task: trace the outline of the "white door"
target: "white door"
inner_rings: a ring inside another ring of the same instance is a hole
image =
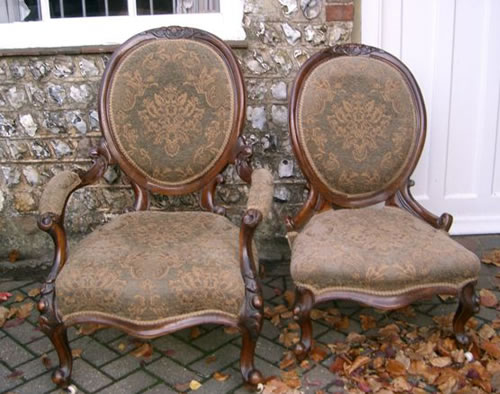
[[[500,0],[362,0],[361,31],[363,43],[379,47],[400,58],[414,74],[423,92],[427,110],[428,124],[426,145],[417,169],[412,177],[417,182],[412,192],[424,206],[435,213],[449,212],[455,217],[451,232],[457,234],[500,233],[500,133],[499,128],[500,100]]]

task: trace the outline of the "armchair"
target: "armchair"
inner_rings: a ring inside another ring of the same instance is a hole
[[[446,213],[438,217],[426,210],[413,197],[409,189],[414,184],[409,178],[416,166],[424,144],[426,128],[426,116],[422,95],[412,74],[400,60],[379,49],[359,44],[346,44],[320,51],[303,64],[296,78],[291,95],[289,120],[292,145],[300,166],[309,183],[309,195],[304,205],[295,217],[286,219],[292,249],[291,274],[298,291],[293,313],[301,328],[301,338],[295,350],[298,359],[304,358],[311,348],[312,334],[310,311],[315,304],[334,299],[348,299],[381,309],[392,309],[405,306],[418,299],[436,294],[450,294],[459,296],[459,305],[453,321],[453,329],[459,342],[465,344],[469,340],[465,334],[465,323],[479,308],[478,297],[473,293],[481,265],[477,257],[449,237],[448,232],[452,223],[452,216]]]
[[[53,238],[55,246],[54,264],[42,289],[38,308],[40,312],[40,327],[53,343],[59,358],[59,367],[53,372],[53,381],[63,389],[70,384],[72,357],[66,334],[67,328],[75,324],[94,323],[115,327],[139,338],[153,338],[184,328],[204,323],[216,323],[239,328],[242,334],[241,371],[244,380],[253,384],[260,382],[263,375],[254,367],[253,356],[263,317],[263,299],[257,271],[257,258],[252,240],[255,229],[271,210],[273,177],[265,168],[252,171],[249,162],[252,150],[241,135],[245,108],[245,89],[238,63],[228,46],[211,34],[191,28],[167,27],[151,30],[134,36],[117,49],[107,65],[99,95],[100,122],[104,137],[91,154],[93,165],[87,172],[62,171],[48,183],[41,198],[38,225]],[[133,207],[90,234],[69,253],[64,228],[64,213],[69,196],[77,189],[96,182],[110,164],[118,164],[129,179],[135,194]],[[248,204],[239,229],[224,216],[226,209],[214,203],[215,187],[223,181],[222,170],[232,162],[240,177],[250,185]],[[151,193],[177,195],[200,190],[200,205],[204,212],[161,212],[148,210]]]

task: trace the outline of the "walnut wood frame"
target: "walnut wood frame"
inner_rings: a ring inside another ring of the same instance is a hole
[[[395,57],[380,49],[360,44],[346,44],[332,47],[318,52],[305,62],[299,71],[292,88],[289,105],[289,123],[292,147],[301,169],[308,180],[309,195],[303,206],[296,215],[285,219],[288,231],[298,231],[316,214],[328,209],[364,207],[385,201],[385,205],[399,207],[422,219],[435,228],[448,231],[451,226],[453,218],[450,214],[445,213],[438,217],[421,206],[413,197],[409,189],[415,184],[410,178],[417,164],[425,142],[426,126],[425,106],[421,92],[415,79],[407,67]],[[320,180],[306,156],[298,135],[298,105],[305,81],[312,71],[327,60],[342,56],[362,56],[382,61],[398,70],[409,87],[417,115],[417,129],[415,149],[410,153],[410,159],[397,178],[380,191],[360,195],[348,196],[334,193]],[[464,345],[468,343],[468,338],[465,334],[465,324],[470,317],[479,310],[479,299],[474,291],[475,282],[469,282],[461,288],[432,286],[392,296],[384,296],[352,291],[330,291],[315,295],[311,290],[297,286],[296,303],[293,310],[295,319],[299,322],[301,329],[301,339],[294,351],[299,360],[306,357],[311,347],[312,339],[312,327],[309,313],[315,304],[334,299],[346,299],[382,309],[393,309],[405,306],[420,298],[424,298],[437,294],[451,294],[459,297],[459,305],[453,321],[453,327],[457,340]]]
[[[60,216],[50,212],[42,214],[38,219],[38,226],[52,237],[55,247],[55,254],[52,268],[42,289],[38,309],[40,313],[40,327],[53,343],[59,358],[59,366],[52,375],[53,382],[63,388],[69,387],[72,368],[72,357],[67,338],[66,329],[72,325],[86,323],[96,323],[121,329],[131,335],[142,338],[155,338],[188,327],[206,323],[220,324],[239,328],[242,334],[242,347],[240,359],[241,372],[244,380],[252,384],[257,384],[262,380],[262,376],[253,363],[256,341],[262,327],[263,309],[263,297],[255,262],[251,247],[254,231],[262,220],[262,213],[251,208],[244,213],[239,236],[240,266],[245,288],[245,299],[238,318],[233,319],[222,313],[209,313],[162,323],[146,323],[137,325],[118,317],[106,317],[85,313],[63,321],[57,307],[57,290],[55,284],[56,278],[66,262],[68,246],[64,226],[64,215],[67,202],[71,193],[80,188],[97,182],[103,175],[109,165],[118,164],[130,179],[135,195],[135,203],[127,211],[147,210],[150,203],[149,193],[154,192],[165,194],[183,194],[200,189],[200,208],[219,214],[225,214],[225,209],[214,204],[215,187],[224,181],[221,173],[229,163],[233,163],[239,176],[250,185],[252,169],[249,162],[253,150],[241,135],[245,114],[246,94],[242,75],[236,59],[228,46],[213,35],[196,29],[177,27],[165,27],[141,33],[133,37],[116,50],[108,65],[102,81],[99,98],[100,121],[104,136],[97,148],[91,150],[92,166],[88,171],[78,173],[82,182],[70,192],[66,199]],[[217,163],[201,178],[181,187],[167,188],[151,183],[126,162],[115,145],[109,126],[109,121],[106,106],[110,79],[113,71],[130,49],[148,40],[181,38],[200,40],[213,46],[226,63],[232,75],[235,101],[235,113],[230,140],[227,148]]]

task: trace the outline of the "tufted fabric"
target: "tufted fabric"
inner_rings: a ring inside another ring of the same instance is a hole
[[[398,70],[383,61],[359,56],[333,58],[322,63],[307,76],[299,97],[297,130],[299,140],[308,161],[319,178],[332,193],[351,196],[381,191],[402,173],[415,147],[417,128],[417,116],[409,87]]]
[[[81,179],[76,173],[69,171],[62,171],[53,177],[46,186],[42,194],[39,206],[39,211],[41,215],[49,212],[61,215],[64,208],[65,201],[75,187],[81,184]]]
[[[58,308],[65,320],[78,312],[104,313],[135,321],[147,321],[160,320],[180,315],[208,310],[217,310],[237,318],[244,298],[244,285],[240,270],[238,251],[239,229],[226,218],[212,213],[200,212],[159,212],[143,211],[121,215],[88,236],[74,248],[56,281]]]
[[[380,295],[393,295],[424,286],[443,285],[456,287],[477,279],[480,267],[479,258],[453,240],[443,231],[437,230],[402,209],[391,207],[380,208],[368,208],[348,210],[327,211],[313,217],[294,241],[292,250],[291,273],[296,284],[308,288],[317,294],[329,290],[351,290]]]
[[[274,186],[272,173],[265,169],[257,169],[252,172],[252,182],[248,196],[247,209],[258,209],[262,214],[263,218],[266,218],[270,212],[272,203]]]
[[[150,41],[132,50],[118,66],[111,81],[108,108],[112,132],[121,152],[142,175],[159,184],[166,186],[183,185],[200,178],[211,169],[221,156],[228,143],[232,131],[234,114],[234,97],[231,74],[222,57],[208,44],[193,40],[179,39],[159,39]]]

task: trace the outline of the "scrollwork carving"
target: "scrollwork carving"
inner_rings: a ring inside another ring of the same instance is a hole
[[[226,211],[225,207],[215,204],[215,194],[217,185],[224,183],[224,178],[222,174],[218,174],[215,178],[212,179],[210,183],[203,188],[200,195],[200,205],[202,209],[221,215],[225,215]]]
[[[145,34],[150,34],[158,38],[176,39],[185,38],[191,38],[195,34],[196,30],[188,27],[174,26],[169,26],[167,27],[162,27],[146,31]]]
[[[357,44],[353,43],[354,44],[348,44],[336,45],[331,48],[331,50],[335,55],[344,56],[351,56],[368,55],[374,52],[383,53],[382,49],[379,49],[369,46],[361,44]]]
[[[253,151],[251,146],[247,142],[246,138],[240,135],[233,151],[233,161],[235,165],[237,173],[242,180],[249,184],[251,183],[251,177],[252,169],[250,163],[250,159],[252,155]]]

